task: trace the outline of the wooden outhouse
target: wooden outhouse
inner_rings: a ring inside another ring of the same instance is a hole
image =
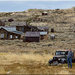
[[[50,37],[50,39],[55,39],[56,34],[55,36],[55,34],[51,34]]]

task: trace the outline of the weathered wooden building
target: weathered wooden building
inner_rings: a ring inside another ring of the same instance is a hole
[[[38,31],[38,28],[36,26],[26,25],[17,25],[16,28],[17,31],[21,31],[25,33],[25,32],[30,31]]]
[[[14,21],[12,18],[7,20],[9,21],[7,22],[11,22]]]
[[[0,20],[0,26],[5,26],[5,22],[4,22]]]
[[[56,34],[55,36],[55,34],[51,34],[50,36],[50,40],[51,38],[52,40],[55,39]]]
[[[33,22],[47,22],[48,20],[47,19],[39,18],[35,18],[34,17]]]
[[[47,15],[48,15],[48,12],[44,12],[46,11],[42,12],[42,16]]]
[[[44,26],[42,27],[38,26],[37,29],[38,27],[38,31],[41,31],[49,33],[49,27],[48,26]]]
[[[51,27],[51,32],[54,33],[55,32],[53,27],[52,29]]]
[[[47,40],[47,32],[40,32],[40,40],[44,40],[43,39]]]
[[[40,40],[40,33],[38,32],[26,32],[25,37],[25,41],[28,42],[39,42]]]
[[[16,27],[0,27],[0,39],[7,40],[20,39],[21,39],[21,35],[23,35],[23,32],[19,31],[16,30]]]

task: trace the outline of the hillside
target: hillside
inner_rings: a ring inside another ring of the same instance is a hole
[[[72,69],[68,69],[67,64],[56,66],[49,66],[48,63],[49,59],[51,59],[55,54],[55,52],[56,50],[67,49],[71,48],[74,52],[75,48],[75,9],[74,7],[70,9],[59,9],[51,10],[35,9],[30,9],[25,11],[19,12],[0,12],[0,20],[4,21],[6,26],[16,25],[15,24],[15,22],[29,22],[27,23],[33,26],[48,26],[49,28],[48,40],[42,40],[39,42],[38,43],[34,42],[29,43],[27,42],[23,42],[23,40],[0,40],[0,68],[0,74],[31,74],[75,74],[75,63],[73,63],[73,67]],[[56,35],[54,40],[50,39],[50,35],[52,34],[54,34]],[[42,15],[43,12],[47,12],[49,14],[47,15]],[[9,23],[8,19],[12,19],[15,21],[10,22]],[[54,30],[54,32],[51,32],[52,27]]]
[[[58,42],[58,41],[61,42],[65,42],[66,45],[66,43],[69,44],[67,43],[71,44],[69,43],[74,44],[75,42],[75,8],[74,7],[70,9],[60,9],[50,10],[36,9],[30,9],[26,11],[18,12],[4,12],[0,13],[0,20],[5,21],[6,26],[16,25],[13,23],[18,22],[26,22],[27,21],[30,25],[37,26],[48,26],[49,28],[48,40],[51,41],[53,40],[50,39],[50,35],[53,34],[57,35],[56,36],[56,37],[55,41]],[[42,17],[42,13],[45,12],[49,13],[47,14],[49,15],[43,15]],[[8,19],[13,19],[14,21],[13,22],[9,22]],[[51,32],[51,28],[53,28],[55,32],[53,33]],[[43,19],[41,20],[36,20],[38,19]],[[71,45],[70,47],[72,47]],[[74,47],[73,49],[75,49]]]

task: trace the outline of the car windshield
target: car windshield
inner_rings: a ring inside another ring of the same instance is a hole
[[[58,51],[57,50],[56,55],[65,55],[65,52],[61,51]]]

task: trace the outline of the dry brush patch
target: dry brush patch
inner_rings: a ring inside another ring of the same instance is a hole
[[[38,52],[37,54],[31,53],[26,53],[28,54],[24,53],[14,53],[8,52],[10,53],[0,53],[0,74],[64,74],[62,73],[67,74],[71,74],[69,73],[73,74],[72,73],[74,74],[75,72],[73,72],[75,67],[74,65],[72,70],[66,68],[67,66],[67,65],[53,66],[49,66],[48,63],[49,59],[50,59],[54,56],[50,54],[45,54],[44,52],[41,56]]]
[[[0,65],[2,69],[0,69],[1,72],[2,70],[1,74],[4,70],[4,73],[10,71],[8,70],[16,71],[14,70],[18,67],[21,69],[20,67],[24,67],[23,66],[27,68],[29,68],[31,65],[31,67],[37,65],[35,64],[40,65],[40,63],[43,64],[47,64],[47,61],[53,56],[51,55],[42,54],[44,55],[42,56],[38,54],[34,54],[30,53],[29,54],[21,53],[17,54],[19,53],[0,53],[0,58],[1,62],[0,60]],[[14,73],[15,73],[15,72],[14,71]],[[17,73],[18,73],[18,72],[17,71]],[[21,71],[21,73],[22,73],[22,72]],[[24,71],[24,73],[25,73],[25,72]]]

